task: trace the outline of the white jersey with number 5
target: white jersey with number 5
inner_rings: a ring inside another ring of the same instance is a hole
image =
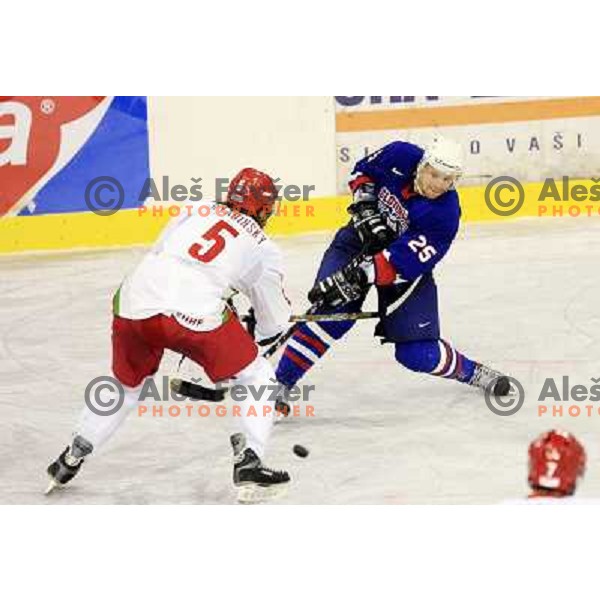
[[[117,312],[119,316],[130,319],[144,319],[158,314],[175,315],[179,313],[189,317],[218,323],[225,308],[225,297],[232,288],[245,294],[254,308],[257,324],[257,340],[271,337],[286,329],[290,315],[290,305],[283,290],[283,260],[279,249],[251,217],[235,212],[221,204],[209,203],[210,212],[207,217],[198,214],[198,204],[194,205],[191,217],[186,214],[173,220],[138,266],[125,280],[120,290]]]

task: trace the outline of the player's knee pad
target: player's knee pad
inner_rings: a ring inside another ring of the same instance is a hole
[[[418,341],[397,343],[395,347],[395,357],[397,361],[405,367],[416,372],[432,373],[440,361],[440,354],[439,345],[437,340],[426,340],[424,341]]]

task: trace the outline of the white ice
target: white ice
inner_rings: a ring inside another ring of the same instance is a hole
[[[538,397],[544,378],[570,376],[571,384],[591,385],[591,378],[600,376],[600,222],[590,218],[567,218],[466,226],[438,273],[443,336],[468,355],[509,373],[522,382],[528,395],[522,410],[512,417],[498,417],[487,409],[482,395],[466,386],[406,371],[394,362],[392,346],[382,346],[372,336],[373,322],[362,322],[310,373],[304,383],[316,385],[312,403],[316,417],[293,419],[276,427],[267,460],[270,466],[289,469],[294,480],[284,503],[493,503],[526,495],[526,449],[531,438],[551,427],[564,427],[579,436],[588,450],[589,467],[580,491],[582,497],[600,497],[600,415],[571,417],[565,413],[574,402],[564,404],[565,417],[538,416]],[[0,443],[0,503],[95,504],[233,503],[228,418],[172,417],[152,418],[133,415],[102,452],[87,463],[70,486],[45,498],[46,466],[65,446],[80,409],[86,382],[109,371],[111,294],[144,250],[140,249],[5,257],[0,260],[0,404],[2,412]],[[281,240],[287,258],[288,286],[297,313],[306,306],[304,298],[330,233]],[[308,459],[299,459],[290,451],[297,442],[311,449]],[[176,356],[168,355],[160,374],[172,371]]]

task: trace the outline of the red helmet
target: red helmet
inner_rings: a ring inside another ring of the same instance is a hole
[[[229,185],[227,196],[226,205],[240,212],[250,215],[262,225],[264,225],[272,213],[278,196],[278,192],[272,178],[267,174],[252,168],[245,168],[236,175]]]
[[[572,434],[557,430],[552,430],[541,435],[529,445],[529,474],[528,478],[529,484],[533,489],[542,489],[554,492],[560,495],[573,495],[578,479],[584,475],[586,463],[586,453],[582,445]]]

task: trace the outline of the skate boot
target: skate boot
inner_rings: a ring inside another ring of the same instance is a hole
[[[275,471],[264,466],[256,453],[250,448],[246,448],[246,440],[243,434],[239,433],[231,436],[230,440],[232,445],[234,456],[233,482],[238,490],[238,502],[244,504],[254,504],[278,497],[284,493],[290,480],[289,474],[284,471]]]
[[[494,396],[499,397],[508,396],[511,392],[512,388],[511,383],[509,378],[501,373],[481,364],[477,364],[472,378],[468,384],[481,389],[485,391],[489,390]]]
[[[284,419],[289,417],[291,414],[291,408],[290,404],[283,399],[282,398],[278,398],[275,403],[275,423],[277,423]]]
[[[80,436],[76,436],[73,441],[71,446],[68,446],[57,459],[49,465],[47,472],[50,477],[50,483],[45,493],[49,494],[56,488],[61,487],[68,483],[79,471],[84,461],[84,457],[91,453],[93,449],[93,445],[84,438]]]
[[[290,418],[292,413],[292,409],[290,404],[286,397],[288,390],[282,383],[278,382],[279,390],[275,393],[277,394],[275,402],[275,415],[274,419],[275,425],[283,420]]]

